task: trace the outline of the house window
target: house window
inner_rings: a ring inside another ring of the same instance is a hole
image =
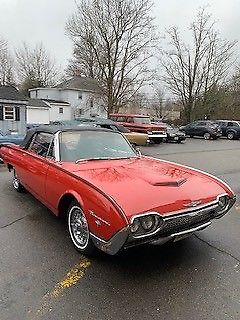
[[[63,107],[59,107],[59,114],[63,114],[64,112]]]
[[[15,119],[15,108],[13,107],[4,107],[4,110],[3,119],[6,120],[14,121]]]
[[[82,93],[78,93],[78,99],[82,100]]]
[[[91,99],[90,103],[90,107],[93,108],[93,100]]]

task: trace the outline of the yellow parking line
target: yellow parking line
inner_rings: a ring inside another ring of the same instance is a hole
[[[70,270],[64,278],[59,282],[57,284],[53,290],[53,291],[50,292],[50,296],[55,298],[59,296],[62,292],[64,289],[69,288],[79,282],[79,281],[84,275],[86,270],[91,264],[89,260],[85,258],[85,259],[80,262],[80,263]]]
[[[64,290],[69,288],[76,284],[82,279],[85,274],[87,269],[90,267],[91,263],[87,258],[84,258],[77,264],[57,283],[53,289],[45,294],[41,301],[40,305],[38,306],[36,311],[29,310],[28,315],[28,319],[34,319],[34,320],[42,317],[42,316],[47,314],[47,313],[52,311],[52,306],[53,300],[57,298],[62,294]]]

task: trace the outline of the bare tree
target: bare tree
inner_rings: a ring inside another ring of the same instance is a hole
[[[77,3],[77,11],[69,20],[66,27],[68,33],[74,43],[74,57],[70,64],[69,69],[71,74],[79,73],[84,76],[92,77],[98,80],[106,101],[106,107],[108,114],[128,102],[136,94],[149,78],[149,73],[148,62],[152,55],[151,49],[156,38],[154,29],[152,19],[149,15],[149,11],[152,5],[151,0],[79,0]]]
[[[0,38],[0,85],[10,85],[14,84],[14,74],[13,70],[14,66],[13,60],[8,48],[8,44],[5,40]]]
[[[22,48],[16,50],[16,55],[18,76],[21,83],[22,89],[26,91],[30,88],[37,87],[43,87],[50,86],[56,84],[58,78],[59,72],[54,61],[50,56],[42,44],[38,44],[32,49],[24,42]]]
[[[159,82],[154,84],[152,84],[153,93],[151,98],[149,102],[150,105],[153,113],[156,118],[164,118],[164,91]]]
[[[196,18],[193,22],[190,27],[193,42],[192,47],[183,42],[177,27],[173,27],[168,30],[167,34],[170,39],[170,50],[164,52],[163,61],[162,63],[165,71],[164,80],[166,84],[173,94],[181,101],[184,110],[185,120],[189,122],[194,118],[194,111],[197,106],[197,101],[201,98],[201,105],[204,105],[209,91],[213,87],[223,83],[230,68],[233,62],[233,51],[236,41],[231,42],[220,38],[219,34],[215,29],[215,22],[212,21],[211,15],[207,13],[205,9],[201,9],[198,13]]]

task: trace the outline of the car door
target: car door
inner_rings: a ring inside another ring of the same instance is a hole
[[[192,123],[187,125],[184,130],[186,134],[192,136],[190,135],[195,135],[195,133],[196,123],[194,122]]]
[[[30,191],[32,193],[43,202],[46,202],[46,195],[45,186],[47,173],[49,166],[49,157],[51,157],[52,147],[54,139],[54,135],[50,133],[43,132],[39,132],[34,135],[32,140],[29,145],[29,147],[25,150],[24,157],[25,162],[27,165],[25,168],[25,177],[24,181],[26,186]]]
[[[203,136],[204,134],[205,132],[206,134],[207,130],[206,122],[202,121],[198,121],[196,124],[195,129],[195,135],[198,136]]]
[[[218,122],[217,124],[219,125],[222,131],[222,135],[225,136],[226,136],[226,132],[228,127],[227,126],[227,122]]]

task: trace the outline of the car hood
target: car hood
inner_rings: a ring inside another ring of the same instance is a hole
[[[129,220],[136,214],[152,211],[156,211],[164,215],[172,214],[176,211],[184,209],[193,201],[200,201],[201,205],[216,200],[216,196],[227,192],[232,195],[231,190],[222,182],[208,175],[186,167],[169,162],[146,157],[116,160],[103,160],[75,163],[67,163],[63,164],[64,169],[69,171],[76,176],[87,181],[97,188],[101,189],[105,193],[113,199],[124,211]]]

